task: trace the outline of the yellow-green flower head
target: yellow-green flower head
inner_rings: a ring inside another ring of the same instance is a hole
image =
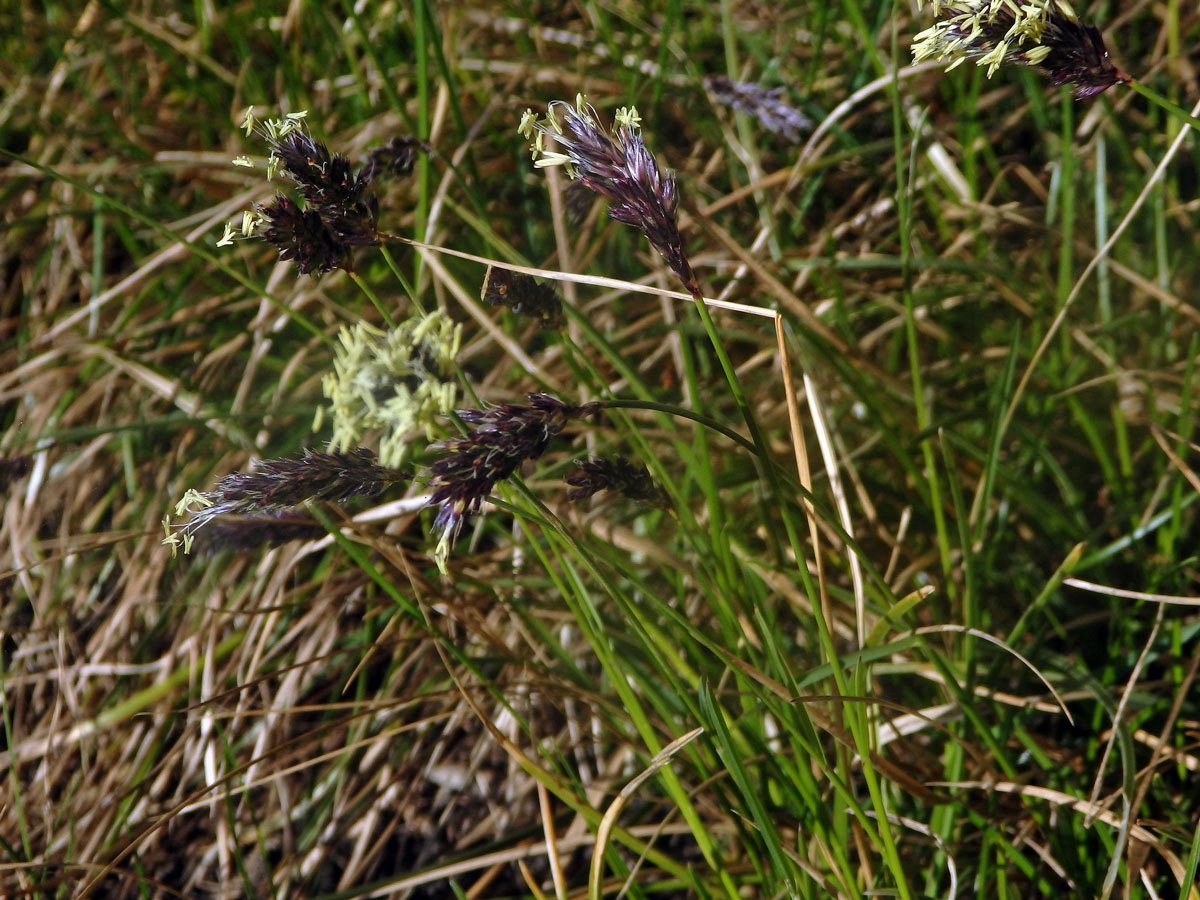
[[[1128,82],[1129,78],[1112,64],[1100,33],[1096,28],[1080,23],[1067,0],[932,0],[931,7],[943,19],[915,36],[912,47],[914,61],[944,59],[952,61],[950,69],[971,58],[991,77],[1002,64],[1009,63],[1036,68],[1057,84],[1072,84],[1078,97],[1092,96],[1115,84]]]
[[[334,371],[322,380],[333,424],[332,450],[345,450],[359,445],[366,430],[381,429],[380,462],[389,468],[402,464],[413,432],[424,431],[427,440],[432,440],[434,424],[454,407],[456,395],[455,360],[461,341],[461,328],[440,310],[427,315],[416,316],[385,332],[363,322],[342,330],[335,354]]]

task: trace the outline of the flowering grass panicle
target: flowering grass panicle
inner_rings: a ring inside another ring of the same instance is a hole
[[[432,152],[430,145],[411,136],[392,138],[387,144],[369,152],[363,161],[358,175],[370,183],[383,176],[400,177],[410,175],[419,154]]]
[[[351,162],[341,154],[331,153],[323,142],[316,140],[304,128],[294,128],[286,133],[269,138],[272,154],[277,157],[279,170],[295,184],[300,195],[307,203],[320,210],[352,207],[361,202],[367,189],[368,181],[355,171]]]
[[[493,306],[503,306],[518,315],[536,319],[545,327],[554,328],[563,323],[562,299],[550,284],[540,283],[532,276],[489,265],[481,290],[481,299]]]
[[[468,515],[476,513],[498,483],[512,476],[524,462],[540,457],[551,441],[570,421],[595,414],[603,405],[596,402],[573,406],[546,394],[529,394],[529,406],[505,405],[489,409],[464,409],[457,413],[462,420],[474,427],[467,435],[443,441],[433,446],[448,452],[430,466],[431,505],[439,507],[434,524],[439,536],[435,557],[440,568],[445,572],[445,560]]]
[[[802,132],[811,128],[811,121],[783,100],[783,88],[767,89],[753,82],[736,82],[724,76],[709,76],[704,79],[705,86],[717,102],[753,117],[766,131],[794,144],[800,142]]]
[[[284,524],[275,514],[312,502],[344,502],[356,496],[376,497],[389,486],[409,479],[409,473],[377,464],[373,452],[364,448],[356,448],[348,452],[326,452],[306,450],[300,458],[283,458],[261,461],[254,472],[234,472],[221,478],[210,492],[187,491],[176,508],[176,515],[188,515],[188,521],[177,527],[165,522],[167,536],[163,543],[190,551],[192,538],[199,529],[221,517],[232,516],[248,517],[262,526],[278,527]],[[276,538],[265,538],[263,542],[280,541],[277,528]]]
[[[412,433],[422,429],[430,440],[437,420],[452,408],[456,399],[455,362],[461,339],[461,327],[440,310],[413,317],[386,332],[364,322],[342,329],[334,360],[334,371],[322,379],[333,424],[332,448],[345,449],[357,445],[369,429],[382,429],[380,456],[383,466],[398,466],[404,461]],[[320,427],[323,412],[319,412],[314,428]]]
[[[350,249],[328,226],[317,211],[301,207],[286,195],[278,195],[271,203],[256,207],[257,227],[262,232],[263,238],[276,247],[282,260],[294,259],[301,274],[319,275],[337,268],[347,268]],[[252,231],[244,229],[243,233],[250,237]]]
[[[248,135],[257,129],[264,136],[271,150],[266,169],[269,181],[278,174],[294,185],[303,205],[282,194],[244,214],[239,228],[228,224],[217,246],[230,246],[238,235],[247,238],[260,235],[279,250],[281,260],[295,259],[300,272],[317,276],[334,269],[349,269],[352,247],[378,245],[381,241],[378,225],[380,207],[377,195],[369,187],[376,178],[386,174],[408,174],[416,153],[428,146],[411,138],[397,138],[371,154],[359,169],[345,157],[331,151],[308,133],[303,124],[305,113],[295,113],[280,119],[257,120],[248,109],[244,124]],[[249,157],[238,157],[233,164],[245,167],[254,167]]]
[[[933,0],[933,12],[945,14],[945,18],[916,36],[912,46],[914,62],[929,58],[955,60],[951,68],[967,59],[974,59],[979,66],[986,66],[989,78],[1004,61],[1035,68],[1057,85],[1072,84],[1078,97],[1090,96],[1131,79],[1112,64],[1098,29],[1080,23],[1066,0],[1033,0],[1023,3],[1013,0]]]
[[[334,240],[344,247],[377,245],[380,241],[378,233],[379,202],[377,196],[368,190],[371,178],[356,170],[347,158],[339,154],[331,154],[324,143],[313,139],[304,129],[296,129],[271,141],[272,152],[279,160],[279,167],[295,184],[309,211],[315,211]]]
[[[355,448],[345,452],[325,452],[306,450],[300,458],[280,458],[261,462],[253,473],[235,472],[220,479],[215,490],[223,503],[234,504],[243,512],[294,507],[312,501],[343,502],[357,496],[377,497],[388,485],[408,480],[408,474],[376,463],[374,454],[366,448]]]
[[[574,105],[561,101],[551,102],[545,118],[540,119],[528,109],[523,116],[518,132],[530,139],[536,167],[563,165],[570,176],[608,200],[610,217],[641,231],[693,295],[699,295],[699,286],[684,250],[676,219],[678,200],[675,178],[671,173],[663,174],[642,139],[639,117],[635,108],[621,109],[615,114],[616,128],[611,135],[600,126],[595,109],[579,94]],[[559,149],[546,149],[546,137],[553,139]]]
[[[576,471],[563,478],[572,488],[567,494],[568,499],[574,502],[583,501],[602,491],[614,492],[636,502],[640,507],[667,509],[671,507],[671,501],[664,489],[653,479],[645,466],[633,462],[625,456],[619,455],[611,458],[597,457],[587,460],[575,460]]]

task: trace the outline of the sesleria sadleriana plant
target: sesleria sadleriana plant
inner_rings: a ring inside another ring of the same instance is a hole
[[[466,409],[457,411],[458,418],[475,427],[463,437],[451,438],[433,445],[447,453],[431,465],[428,484],[432,491],[430,503],[439,508],[433,525],[439,536],[434,556],[443,573],[449,551],[469,515],[477,513],[498,483],[512,477],[526,461],[540,458],[552,440],[572,421],[593,415],[603,408],[603,403],[595,402],[574,406],[546,394],[529,394],[529,406],[507,404],[489,409]]]
[[[409,480],[409,473],[400,470],[415,432],[431,441],[437,421],[453,408],[457,393],[455,361],[462,330],[441,310],[415,316],[386,332],[363,322],[342,330],[331,372],[322,380],[334,429],[329,452],[306,451],[299,460],[281,459],[262,463],[254,474],[235,473],[222,478],[213,492],[187,491],[175,512],[189,519],[179,526],[165,522],[165,544],[190,552],[196,531],[214,520],[230,521],[229,516],[243,517],[240,528],[227,527],[228,543],[240,547],[256,545],[252,525],[262,526],[260,543],[282,543],[283,523],[276,513],[314,501],[343,502],[353,496],[377,496],[386,486]],[[380,459],[358,444],[370,430],[380,430]],[[327,411],[320,407],[314,429],[320,428]],[[291,522],[290,536],[308,533]]]
[[[766,442],[726,350],[720,338],[683,245],[677,221],[679,195],[674,174],[661,172],[652,153],[647,149],[641,134],[641,120],[635,107],[619,108],[614,116],[615,128],[611,136],[600,124],[595,110],[580,93],[573,104],[552,100],[543,119],[526,109],[517,131],[531,140],[530,149],[537,167],[562,165],[572,178],[609,201],[609,217],[637,228],[663,257],[691,295],[735,401],[750,432],[756,449],[765,454]],[[782,367],[787,370],[787,356],[779,314],[755,307],[754,313],[775,317]],[[777,492],[781,489],[773,469],[768,464],[762,471]],[[547,148],[548,138],[560,149]]]
[[[334,269],[349,269],[353,247],[380,245],[379,201],[371,186],[379,177],[409,174],[417,153],[429,148],[413,138],[395,138],[385,146],[372,151],[359,167],[339,153],[331,153],[324,143],[313,138],[305,128],[306,111],[288,114],[278,119],[256,119],[250,107],[242,123],[248,136],[257,131],[271,148],[265,168],[268,181],[280,176],[292,184],[303,202],[298,202],[285,194],[278,194],[272,201],[244,212],[238,226],[227,224],[218,246],[229,246],[238,238],[261,237],[278,249],[282,260],[294,259],[300,273],[317,276]],[[233,165],[253,169],[255,163],[246,155],[233,159]]]
[[[183,524],[162,523],[167,535],[162,543],[189,553],[197,531],[215,520],[224,524],[216,542],[241,548],[282,542],[310,534],[312,529],[291,518],[281,518],[280,513],[313,502],[342,503],[353,497],[376,497],[387,487],[410,479],[401,467],[414,433],[422,432],[431,441],[436,422],[453,407],[458,390],[454,379],[455,360],[463,329],[442,312],[436,311],[409,319],[386,332],[364,322],[342,329],[332,371],[322,381],[334,430],[329,452],[306,450],[299,459],[285,458],[259,463],[256,472],[225,475],[211,492],[188,491],[176,506],[174,515],[188,517]],[[370,430],[380,430],[380,458],[358,444]],[[322,424],[326,410],[319,408],[314,431]]]
[[[330,373],[321,382],[329,405],[318,410],[314,431],[329,417],[334,427],[329,452],[306,451],[302,458],[267,461],[254,474],[236,473],[222,478],[212,492],[187,491],[175,513],[188,519],[177,526],[165,520],[166,544],[189,552],[197,531],[207,525],[212,544],[244,549],[320,534],[315,521],[298,514],[296,508],[313,501],[340,502],[352,496],[376,496],[387,486],[410,478],[402,469],[414,433],[433,439],[436,423],[452,409],[457,393],[455,373],[462,328],[441,311],[416,315],[385,331],[362,321],[341,330]],[[282,259],[294,259],[301,274],[318,275],[336,268],[348,269],[352,247],[380,245],[392,236],[378,230],[379,203],[369,186],[381,174],[408,174],[416,154],[430,148],[411,139],[396,139],[372,153],[359,168],[311,137],[303,126],[304,113],[258,122],[248,110],[244,124],[248,135],[257,129],[269,143],[268,179],[281,174],[294,185],[299,201],[283,195],[242,215],[241,238],[261,236],[279,248]],[[544,394],[530,394],[529,404],[457,411],[460,420],[473,428],[464,436],[446,439],[431,447],[446,452],[430,466],[430,505],[438,509],[433,525],[438,537],[434,558],[444,573],[450,548],[469,515],[477,513],[496,485],[514,475],[526,461],[537,459],[570,421],[596,413],[603,404],[572,405]],[[618,141],[585,132],[592,115],[564,119],[586,145],[596,166],[574,166],[571,171],[610,199],[613,217],[642,229],[691,288],[698,293],[675,222],[674,179],[662,176],[638,135],[636,110],[621,111]],[[483,298],[552,327],[561,322],[561,300],[551,287],[505,269],[488,270]],[[629,465],[609,473],[602,464],[587,480],[592,492],[607,488],[659,506],[665,501],[646,474]],[[379,434],[380,460],[358,444],[376,430]],[[238,233],[229,225],[219,245],[230,245]],[[610,178],[602,174],[600,159],[606,152]],[[250,159],[240,156],[234,164],[252,167]]]
[[[343,503],[354,497],[376,497],[391,485],[407,481],[410,475],[398,469],[378,464],[373,453],[364,447],[344,452],[326,452],[307,450],[298,458],[283,458],[261,461],[253,472],[235,472],[222,477],[211,492],[187,491],[175,508],[176,516],[186,516],[186,522],[173,524],[166,518],[163,523],[166,534],[163,544],[190,554],[196,533],[210,523],[233,521],[237,527],[222,533],[227,539],[216,542],[245,546],[279,543],[302,536],[312,536],[314,522],[304,523],[285,513],[314,502]],[[317,534],[325,530],[316,525]]]
[[[989,78],[1005,61],[1036,69],[1057,85],[1073,85],[1076,97],[1090,97],[1118,84],[1125,84],[1181,122],[1200,131],[1200,120],[1191,113],[1113,65],[1101,34],[1095,27],[1082,24],[1066,0],[1036,0],[1023,4],[1008,0],[930,0],[934,13],[945,13],[946,18],[915,36],[912,46],[914,61],[929,59],[952,59],[950,69],[969,58],[986,67]]]
[[[915,37],[912,46],[914,62],[932,58],[952,60],[951,69],[970,58],[986,70],[990,78],[1004,62],[1035,68],[1057,85],[1072,84],[1078,97],[1092,96],[1131,79],[1109,61],[1109,53],[1097,28],[1080,23],[1074,11],[1065,0],[950,0],[931,0],[932,11],[945,17]]]
[[[635,107],[620,108],[614,116],[616,127],[611,135],[600,126],[597,113],[583,95],[578,95],[574,105],[561,101],[550,102],[545,118],[539,118],[530,110],[525,110],[518,131],[531,141],[530,149],[537,167],[563,165],[569,176],[609,201],[609,217],[640,230],[684,284],[689,293],[699,297],[699,285],[686,255],[677,223],[678,194],[674,174],[661,172],[641,136],[639,116]],[[552,138],[559,149],[548,149],[546,137]]]
[[[432,441],[435,422],[452,408],[456,399],[455,362],[462,331],[443,311],[416,315],[385,332],[364,322],[342,329],[331,372],[322,381],[334,430],[329,452],[305,451],[301,458],[268,460],[251,473],[233,473],[222,478],[211,492],[187,491],[174,512],[188,519],[177,526],[164,519],[167,545],[190,553],[196,532],[215,522],[215,543],[243,549],[324,533],[316,523],[295,514],[296,508],[317,501],[341,503],[354,496],[375,497],[390,485],[409,480],[410,473],[401,469],[411,438],[419,432]],[[409,174],[418,152],[428,152],[428,146],[411,138],[397,138],[374,150],[357,166],[307,133],[304,112],[260,121],[248,109],[243,123],[247,136],[257,130],[272,148],[265,168],[268,180],[281,176],[292,185],[299,200],[283,194],[243,214],[239,229],[228,224],[218,246],[230,246],[239,232],[242,238],[261,236],[279,249],[281,258],[294,260],[301,274],[319,275],[335,268],[348,269],[352,247],[381,245],[378,197],[369,189],[376,178]],[[380,431],[381,459],[358,444],[371,429]],[[239,167],[253,168],[254,163],[244,155],[232,161]],[[320,407],[314,429],[321,427],[326,410]]]

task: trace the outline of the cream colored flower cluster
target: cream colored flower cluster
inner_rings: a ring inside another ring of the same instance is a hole
[[[403,463],[413,431],[423,431],[431,441],[435,423],[453,408],[457,393],[454,362],[461,340],[461,327],[440,310],[421,316],[416,316],[385,332],[361,321],[352,328],[343,328],[333,363],[334,371],[324,377],[322,384],[333,425],[332,450],[346,450],[358,446],[366,430],[381,429],[380,464],[391,468]],[[314,429],[320,426],[323,415],[320,411]]]
[[[930,58],[955,60],[950,69],[973,57],[979,66],[986,66],[989,78],[1004,61],[1035,66],[1042,64],[1051,51],[1051,47],[1040,42],[1052,16],[1061,14],[1074,21],[1075,16],[1069,5],[1059,0],[1043,0],[1023,3],[1012,0],[969,0],[962,2],[945,3],[940,0],[931,0],[930,5],[936,15],[946,9],[948,17],[915,36],[912,47],[914,62]]]

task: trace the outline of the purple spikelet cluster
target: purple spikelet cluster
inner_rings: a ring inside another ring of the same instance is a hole
[[[323,212],[337,209],[348,210],[361,202],[369,181],[358,173],[346,157],[329,151],[326,145],[300,128],[271,141],[272,151],[278,157],[281,170],[295,183],[298,192],[307,204]]]
[[[669,497],[659,484],[654,481],[646,467],[635,463],[623,455],[610,458],[598,457],[587,460],[575,460],[576,471],[566,476],[564,480],[573,488],[567,492],[568,500],[576,502],[583,501],[602,491],[617,493],[645,508],[670,508],[671,504]]]
[[[969,58],[986,67],[989,78],[1004,62],[1035,68],[1057,85],[1073,84],[1076,97],[1087,97],[1103,92],[1113,85],[1130,82],[1129,77],[1112,63],[1100,32],[1095,27],[1079,23],[1070,7],[1055,0],[1023,4],[1015,0],[954,0],[932,5],[944,18],[916,36],[912,46],[914,61],[930,58],[955,60],[954,65]]]
[[[346,268],[350,248],[338,239],[315,209],[301,207],[286,195],[278,195],[271,203],[255,208],[261,219],[263,238],[278,249],[282,260],[294,259],[301,274],[319,275],[336,268]]]
[[[370,185],[384,175],[408,174],[417,153],[429,147],[413,138],[398,138],[372,152],[358,168],[343,155],[331,152],[324,143],[313,138],[302,126],[303,113],[260,123],[271,150],[267,168],[269,178],[278,172],[293,184],[302,204],[282,194],[244,214],[240,230],[243,237],[259,235],[278,249],[282,260],[294,259],[301,274],[317,276],[334,269],[346,269],[350,265],[352,247],[379,245],[379,200]],[[228,224],[218,246],[231,244],[236,233],[234,227]],[[258,124],[248,110],[245,125],[248,135]],[[246,156],[233,161],[246,168],[254,165]]]
[[[1130,79],[1123,71],[1113,65],[1109,58],[1109,52],[1098,29],[1089,25],[1084,25],[1065,16],[1050,16],[1040,44],[1050,48],[1050,53],[1036,67],[1056,85],[1074,85],[1076,97],[1084,98],[1100,93],[1117,84],[1127,83]]]
[[[811,122],[786,102],[782,88],[767,89],[753,82],[736,82],[724,76],[710,76],[704,79],[704,84],[717,102],[736,110],[743,112],[757,120],[764,130],[794,144],[800,142],[802,132],[811,127]]]
[[[218,482],[215,491],[222,503],[232,505],[244,512],[264,509],[294,507],[310,501],[343,502],[355,496],[376,497],[389,485],[409,478],[404,472],[378,465],[372,452],[364,448],[356,448],[346,452],[327,452],[306,450],[300,458],[282,458],[262,461],[253,473],[236,472],[222,477]]]
[[[532,149],[537,166],[564,165],[569,175],[608,201],[610,218],[640,230],[694,296],[699,294],[699,286],[683,247],[683,241],[677,225],[678,194],[674,174],[661,172],[641,137],[640,120],[635,109],[620,109],[616,115],[616,128],[611,135],[599,125],[596,111],[580,97],[574,105],[559,101],[551,102],[545,120],[540,120],[527,110],[519,130],[532,140]],[[558,145],[556,150],[547,149],[544,142],[548,136]]]
[[[188,491],[176,509],[176,515],[189,515],[188,521],[179,525],[168,525],[165,543],[189,551],[196,531],[209,524],[225,523],[228,527],[220,533],[229,535],[226,545],[242,548],[264,543],[277,544],[293,539],[282,535],[307,535],[314,524],[311,519],[284,514],[310,502],[342,503],[356,496],[375,497],[390,485],[409,480],[409,473],[379,465],[374,454],[363,447],[344,452],[326,452],[307,450],[298,458],[283,458],[261,461],[253,472],[235,472],[222,477],[211,492]],[[252,533],[256,525],[264,529],[262,538],[257,540]]]
[[[551,441],[570,421],[595,414],[603,405],[596,402],[573,406],[546,394],[529,394],[529,406],[507,404],[486,410],[474,409],[459,410],[459,417],[474,428],[466,435],[441,442],[434,447],[447,452],[430,466],[431,505],[439,506],[434,525],[440,536],[437,557],[441,565],[469,514],[475,514],[498,483],[512,476],[525,461],[539,458]]]

